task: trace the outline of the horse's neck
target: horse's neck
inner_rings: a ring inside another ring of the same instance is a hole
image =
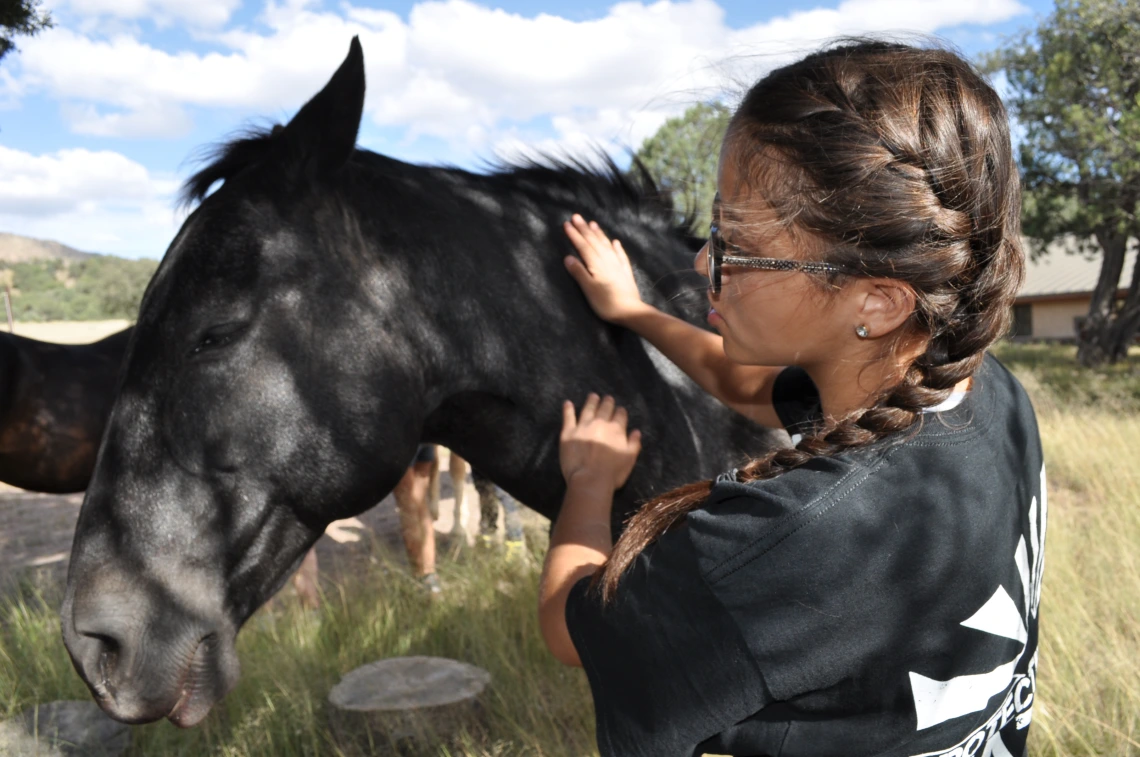
[[[521,501],[550,516],[557,513],[563,488],[558,458],[558,434],[563,400],[581,403],[589,391],[611,394],[630,409],[631,417],[649,440],[633,478],[617,499],[615,514],[627,513],[635,503],[667,487],[714,474],[739,457],[759,431],[740,431],[741,420],[698,388],[662,356],[629,331],[603,323],[593,313],[561,262],[561,229],[557,211],[535,204],[515,209],[512,219],[541,212],[530,238],[519,238],[519,229],[475,209],[473,203],[457,203],[450,230],[426,229],[416,240],[420,250],[437,250],[450,257],[396,262],[424,272],[421,279],[399,283],[407,289],[398,312],[385,314],[388,323],[370,331],[379,344],[393,325],[399,325],[412,347],[425,394],[418,398],[423,415],[422,440],[441,443],[456,451]],[[682,241],[647,223],[612,230],[627,239],[647,301],[693,322],[703,306],[703,289]],[[471,183],[465,191],[489,193],[486,187]]]
[[[629,408],[634,422],[652,442],[643,452],[640,468],[615,503],[615,516],[624,516],[637,504],[668,486],[716,473],[740,450],[732,431],[739,423],[727,409],[697,387],[677,367],[632,332],[601,322],[590,310],[567,273],[565,282],[546,282],[553,291],[563,292],[562,317],[528,317],[514,303],[491,308],[485,321],[461,324],[454,335],[455,355],[439,389],[441,394],[425,424],[425,437],[455,450],[520,500],[552,518],[560,505],[563,489],[558,454],[561,403],[568,399],[579,405],[589,391],[612,394]],[[677,297],[646,293],[648,300],[679,315],[686,315]],[[638,269],[642,283],[676,275],[677,269],[659,264],[649,271]],[[674,286],[670,294],[687,294],[682,286]]]

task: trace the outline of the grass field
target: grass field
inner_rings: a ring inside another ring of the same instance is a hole
[[[411,654],[443,655],[474,663],[492,672],[486,733],[469,734],[464,745],[432,755],[594,755],[592,706],[584,675],[556,664],[541,645],[535,612],[537,575],[545,538],[542,528],[527,535],[533,550],[529,564],[505,565],[496,555],[470,550],[440,567],[448,591],[440,601],[426,602],[396,560],[329,586],[323,610],[308,614],[290,600],[258,613],[238,638],[244,678],[200,728],[181,732],[164,723],[135,728],[131,755],[239,756],[340,755],[326,727],[325,694],[345,671],[381,657]],[[1039,684],[1029,753],[1034,757],[1140,757],[1140,507],[1140,353],[1126,365],[1090,374],[1072,367],[1072,347],[1003,345],[998,354],[1019,374],[1037,406],[1048,471],[1050,512],[1042,607]],[[19,596],[0,604],[0,719],[36,702],[88,696],[60,643],[56,613],[60,588],[27,583]]]

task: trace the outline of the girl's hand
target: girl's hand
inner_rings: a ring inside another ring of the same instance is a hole
[[[591,393],[587,397],[579,417],[575,417],[573,402],[566,401],[563,406],[563,426],[560,438],[560,464],[567,485],[586,485],[604,487],[609,494],[624,485],[630,474],[641,449],[641,436],[638,430],[626,433],[628,414],[624,408],[616,406],[613,398],[608,396],[600,400],[597,394]]]
[[[620,242],[616,239],[611,242],[595,221],[588,223],[580,215],[574,214],[571,220],[564,223],[564,230],[582,258],[567,256],[564,262],[571,275],[579,285],[595,313],[602,319],[616,324],[639,310],[643,305],[635,280],[630,262]]]

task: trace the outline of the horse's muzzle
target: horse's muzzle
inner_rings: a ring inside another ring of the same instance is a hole
[[[234,644],[235,633],[228,622],[213,623],[166,606],[160,613],[149,612],[155,603],[119,594],[105,593],[75,597],[70,590],[61,609],[63,639],[75,666],[104,712],[123,723],[140,724],[166,718],[182,728],[198,724],[215,704],[234,686],[240,674]]]

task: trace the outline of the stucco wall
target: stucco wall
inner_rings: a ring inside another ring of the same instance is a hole
[[[1032,333],[1034,337],[1043,338],[1075,338],[1076,334],[1073,319],[1087,315],[1089,304],[1087,297],[1075,300],[1070,300],[1032,303]]]

